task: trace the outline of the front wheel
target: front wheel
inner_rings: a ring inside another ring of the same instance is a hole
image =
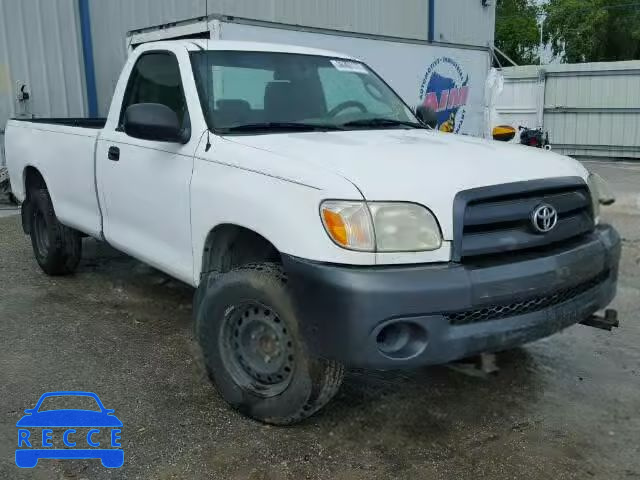
[[[314,414],[332,399],[341,385],[344,372],[342,365],[333,361],[313,357],[309,352],[299,332],[299,320],[295,313],[284,272],[279,265],[266,263],[243,267],[222,275],[213,274],[204,279],[197,292],[195,304],[196,332],[209,374],[223,398],[233,407],[250,417],[269,424],[284,425],[296,423]]]

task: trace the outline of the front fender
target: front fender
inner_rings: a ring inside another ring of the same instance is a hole
[[[337,175],[325,183],[324,188],[304,184],[254,170],[196,158],[191,187],[191,208],[194,260],[194,283],[199,284],[204,249],[208,233],[218,225],[233,224],[253,231],[270,241],[280,253],[322,262],[342,264],[365,265],[375,265],[375,254],[348,251],[337,247],[329,238],[324,229],[320,216],[319,207],[322,201],[331,198],[362,199],[361,195],[353,185]]]

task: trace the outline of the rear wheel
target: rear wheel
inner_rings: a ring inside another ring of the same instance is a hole
[[[279,265],[267,263],[242,267],[228,273],[204,279],[196,295],[196,330],[208,372],[224,399],[243,414],[266,423],[281,425],[296,423],[314,414],[333,398],[342,383],[343,367],[339,363],[314,357],[309,352],[299,332],[299,321],[294,310],[283,270]]]
[[[78,232],[61,224],[56,217],[48,191],[44,189],[35,189],[30,192],[30,208],[29,223],[32,246],[37,263],[46,274],[54,276],[67,275],[75,271],[81,258],[82,239]]]

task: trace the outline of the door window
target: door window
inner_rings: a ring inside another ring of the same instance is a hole
[[[182,84],[180,71],[177,59],[173,54],[164,52],[155,52],[142,55],[138,60],[132,71],[124,98],[119,125],[123,126],[126,109],[132,105],[143,103],[155,103],[165,105],[176,113],[182,128],[189,127],[189,115]]]

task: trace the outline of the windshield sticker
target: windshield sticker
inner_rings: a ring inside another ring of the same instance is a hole
[[[343,72],[357,73],[362,74],[367,74],[369,73],[365,66],[359,62],[344,60],[331,60],[331,62],[336,69]]]

